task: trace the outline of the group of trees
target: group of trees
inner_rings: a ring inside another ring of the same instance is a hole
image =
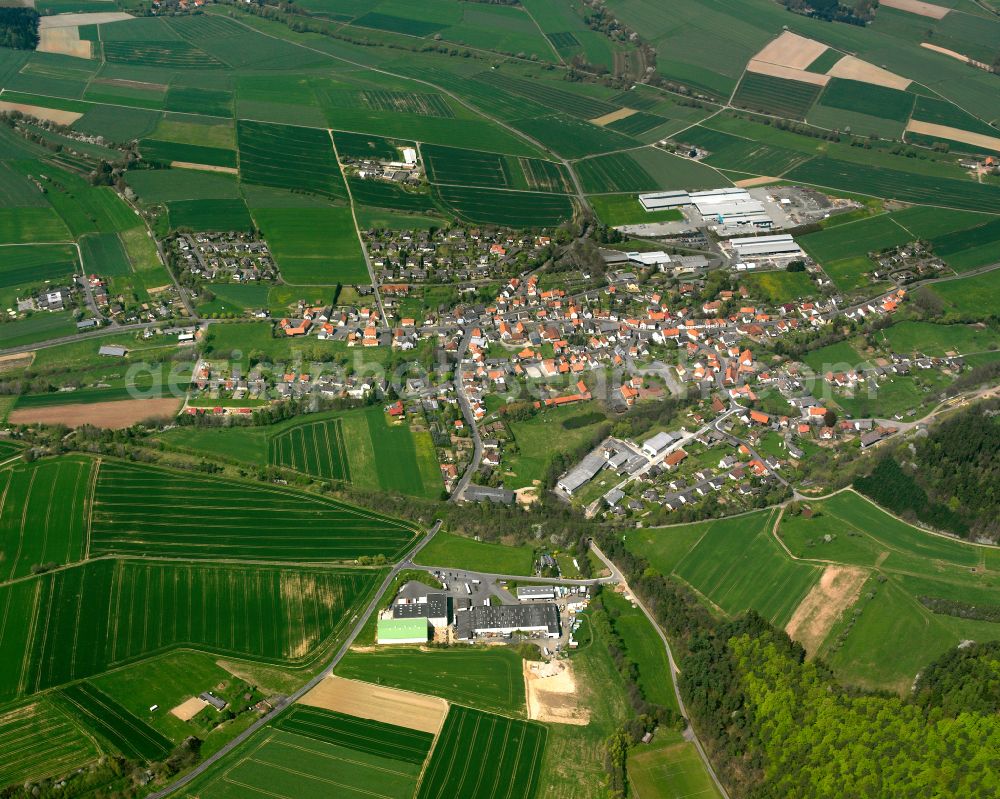
[[[855,487],[882,505],[909,520],[921,522],[961,536],[1000,540],[1000,462],[995,455],[1000,449],[1000,401],[988,401],[970,407],[934,426],[925,437],[917,440],[911,448],[897,448],[880,459],[869,474],[855,479]]]
[[[27,50],[33,50],[37,47],[39,40],[38,28],[39,22],[39,13],[32,8],[17,7],[19,8],[0,7],[0,47]]]

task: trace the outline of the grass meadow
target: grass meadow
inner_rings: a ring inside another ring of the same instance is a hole
[[[421,550],[416,559],[418,563],[446,568],[465,569],[490,573],[517,575],[532,575],[534,555],[533,550],[526,545],[512,546],[482,542],[441,531]]]
[[[507,647],[465,647],[452,649],[424,650],[412,647],[380,647],[372,651],[349,651],[334,670],[339,676],[431,695],[488,711],[518,715],[525,713],[525,695],[521,655]]]
[[[148,762],[162,760],[173,749],[170,741],[90,683],[84,682],[74,684],[61,690],[57,695],[71,713],[78,717],[82,723],[105,739],[116,749],[130,759]]]

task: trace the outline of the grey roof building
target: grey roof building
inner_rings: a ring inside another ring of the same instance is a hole
[[[509,635],[515,632],[536,633],[552,638],[558,637],[560,633],[558,606],[550,602],[523,605],[509,605],[477,606],[456,615],[456,635],[461,640],[470,640],[477,636],[492,635]]]

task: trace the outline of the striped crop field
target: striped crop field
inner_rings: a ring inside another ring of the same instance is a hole
[[[283,730],[363,752],[418,765],[423,763],[432,746],[434,738],[433,734],[319,708],[297,705],[288,713],[281,716],[275,726]]]
[[[135,716],[110,697],[89,683],[83,682],[65,688],[59,694],[74,715],[108,741],[127,758],[148,762],[162,760],[173,748],[171,742],[160,733]]]
[[[268,461],[273,465],[296,470],[316,477],[350,481],[350,467],[344,443],[342,421],[336,418],[294,426],[270,438],[268,442]]]
[[[307,662],[331,637],[339,635],[350,621],[354,609],[368,599],[381,574],[378,570],[321,568],[102,559],[0,586],[0,661],[0,702],[100,674],[112,668],[180,647],[268,662]]]
[[[120,554],[169,557],[314,562],[353,560],[362,555],[397,558],[414,539],[416,531],[406,523],[336,501],[278,488],[169,471],[144,465],[104,462],[100,468],[94,493],[90,546],[91,555]]]
[[[455,705],[450,710],[421,783],[418,799],[450,799],[458,797],[533,799],[538,785],[538,775],[546,739],[546,728],[540,724],[496,715]]]
[[[0,714],[0,785],[12,785],[28,779],[39,780],[50,777],[63,775],[96,759],[100,754],[94,742],[86,736],[71,718],[47,699],[42,699]]]
[[[393,759],[383,754],[371,754],[269,726],[250,740],[249,745],[238,750],[238,756],[226,758],[219,768],[209,771],[202,782],[193,783],[192,788],[181,795],[203,799],[339,799],[412,799],[420,772],[421,765]]]
[[[7,580],[29,575],[34,566],[70,563],[82,558],[85,543],[89,493],[93,475],[93,460],[71,457],[28,464],[20,464],[0,472],[0,579]]]

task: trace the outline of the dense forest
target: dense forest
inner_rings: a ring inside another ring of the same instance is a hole
[[[627,551],[617,535],[600,535],[599,543],[624,571],[633,589],[642,598],[670,637],[679,661],[679,685],[691,721],[708,752],[718,774],[733,796],[748,799],[859,799],[871,797],[951,797],[969,799],[1000,796],[1000,718],[997,714],[1000,644],[985,644],[952,651],[925,670],[911,699],[840,686],[822,661],[806,661],[803,648],[753,612],[726,623],[714,619],[686,588],[655,572],[643,558]]]
[[[857,489],[904,518],[925,523],[960,536],[995,540],[1000,538],[1000,448],[1000,403],[993,401],[972,406],[933,427],[925,438],[895,448],[878,461],[870,474],[856,479],[854,484]]]
[[[16,49],[33,50],[37,47],[39,40],[38,30],[39,14],[32,8],[6,8],[0,7],[0,47]]]

